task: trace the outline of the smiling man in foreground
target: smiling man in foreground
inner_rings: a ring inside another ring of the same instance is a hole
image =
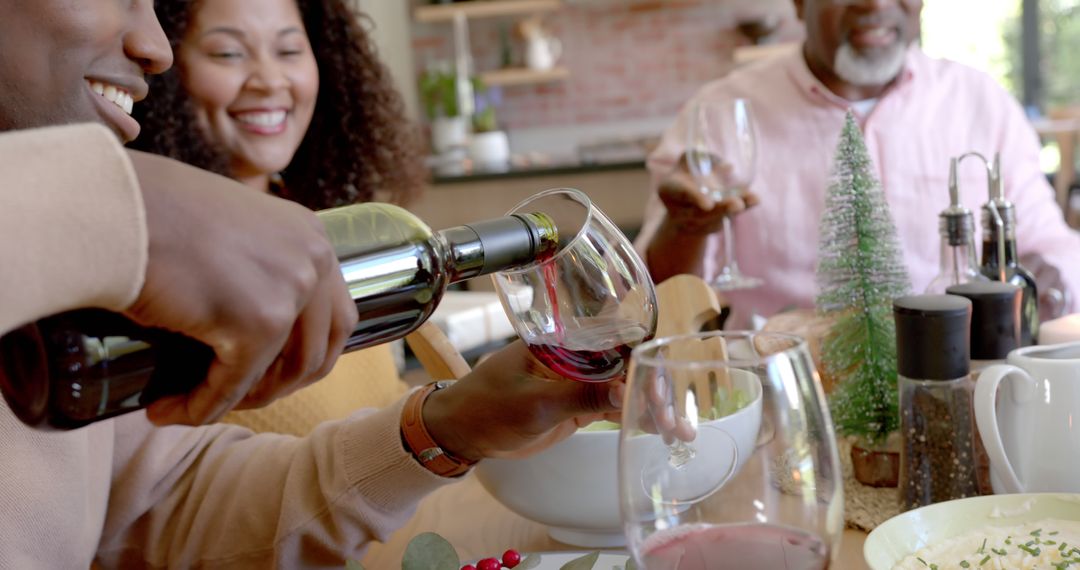
[[[75,308],[98,307],[124,313],[141,324],[182,332],[214,347],[217,358],[205,381],[190,396],[156,401],[147,411],[157,423],[207,423],[236,405],[296,389],[330,369],[357,317],[326,235],[314,214],[293,203],[252,191],[233,181],[160,157],[123,150],[118,141],[135,137],[140,127],[127,113],[146,92],[142,76],[166,69],[172,60],[150,0],[0,0],[0,132],[0,170],[0,335],[46,316]],[[144,413],[134,412],[64,433],[45,433],[22,425],[4,403],[0,409],[0,568],[87,569],[92,563],[101,568],[340,568],[403,523],[422,497],[487,456],[538,451],[601,412],[613,411],[606,386],[543,377],[522,343],[514,343],[447,388],[415,391],[408,400],[420,419],[402,414],[406,401],[320,425],[306,438],[260,433],[229,425],[155,427]],[[11,372],[27,382],[47,380],[0,361],[0,379]],[[426,430],[424,438],[402,437],[402,417]],[[365,378],[358,376],[356,390],[365,390]]]

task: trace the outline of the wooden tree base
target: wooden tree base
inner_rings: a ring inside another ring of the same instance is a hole
[[[898,483],[900,464],[899,452],[876,450],[868,450],[853,444],[850,455],[852,463],[854,476],[856,480],[865,485],[873,487],[897,487]]]

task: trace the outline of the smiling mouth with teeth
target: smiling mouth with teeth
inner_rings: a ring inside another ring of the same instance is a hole
[[[116,86],[96,81],[89,81],[89,85],[93,91],[107,100],[113,103],[127,114],[130,115],[133,109],[134,100],[131,94],[125,90]]]
[[[274,111],[268,111],[250,112],[234,113],[233,116],[236,120],[244,124],[258,127],[273,128],[281,126],[284,122],[287,116],[287,112],[283,110],[278,110]]]

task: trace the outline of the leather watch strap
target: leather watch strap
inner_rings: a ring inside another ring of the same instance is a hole
[[[442,477],[455,477],[466,473],[474,463],[451,455],[437,445],[424,425],[422,411],[425,400],[432,392],[450,385],[450,381],[441,381],[428,384],[411,394],[405,404],[401,419],[401,432],[404,443],[414,456],[425,468]]]

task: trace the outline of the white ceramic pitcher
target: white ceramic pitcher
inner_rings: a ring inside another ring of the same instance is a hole
[[[982,372],[977,382],[975,394],[975,413],[982,440],[990,458],[992,481],[995,493],[1047,492],[1080,492],[1080,342],[1047,346],[1034,346],[1013,350],[1007,357],[1008,364],[991,366]],[[1003,381],[1007,388],[998,394]]]
[[[525,58],[526,64],[529,69],[541,71],[553,68],[556,64],[562,52],[562,45],[559,39],[555,37],[541,34],[536,34],[528,39],[526,47]]]

